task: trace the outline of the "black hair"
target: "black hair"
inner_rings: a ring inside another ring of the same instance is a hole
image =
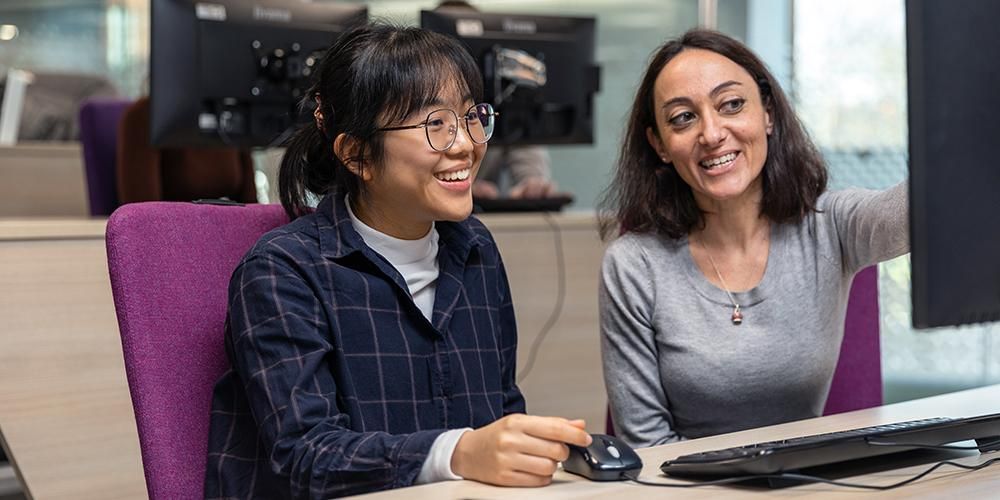
[[[286,213],[293,219],[309,211],[308,195],[321,196],[334,192],[349,194],[356,199],[363,193],[361,179],[345,166],[353,161],[360,169],[379,168],[384,157],[384,144],[377,129],[400,121],[434,102],[448,85],[457,85],[461,93],[466,93],[476,102],[481,101],[483,92],[482,75],[469,52],[456,39],[415,27],[401,27],[380,23],[373,23],[354,28],[342,34],[326,52],[318,64],[314,82],[303,101],[301,108],[310,108],[314,100],[322,117],[322,123],[310,123],[300,128],[288,141],[279,171],[279,187],[281,202]],[[338,158],[333,152],[333,142],[342,133],[357,141],[359,153],[351,158]]]
[[[647,139],[646,129],[656,130],[653,87],[659,74],[672,59],[689,47],[708,50],[728,58],[746,70],[757,84],[764,107],[771,114],[773,129],[767,140],[768,152],[762,172],[762,215],[777,223],[801,221],[806,215],[816,210],[816,200],[826,189],[828,178],[826,166],[777,81],[758,57],[742,43],[724,34],[711,30],[693,29],[661,46],[653,55],[635,96],[612,183],[604,193],[600,206],[614,215],[614,219],[604,219],[601,224],[601,236],[607,238],[621,232],[654,232],[676,240],[704,225],[704,216],[695,201],[691,187],[680,177],[672,165],[663,163]]]

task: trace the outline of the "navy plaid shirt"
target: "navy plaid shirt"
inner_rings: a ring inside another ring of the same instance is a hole
[[[460,223],[438,222],[440,271],[431,322],[427,320],[412,300],[402,276],[385,259],[366,246],[351,224],[342,195],[327,195],[317,210],[263,236],[242,260],[231,278],[225,339],[231,368],[216,385],[212,406],[205,490],[205,497],[322,498],[412,485],[435,439],[447,429],[484,426],[509,413],[525,412],[524,399],[515,383],[516,329],[508,282],[498,250],[488,230],[474,217]]]

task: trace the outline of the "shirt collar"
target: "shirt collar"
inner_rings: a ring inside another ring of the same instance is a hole
[[[316,224],[319,234],[321,255],[328,258],[339,259],[355,252],[362,252],[367,246],[354,227],[345,202],[345,194],[335,191],[323,197],[316,209]],[[441,246],[451,253],[464,259],[472,249],[485,244],[486,240],[473,230],[469,219],[457,222],[440,221],[434,224],[440,238]]]

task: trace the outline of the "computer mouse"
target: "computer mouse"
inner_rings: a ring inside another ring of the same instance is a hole
[[[586,448],[569,445],[570,455],[562,464],[563,468],[568,472],[582,476],[595,481],[614,481],[630,479],[638,476],[643,466],[643,462],[633,449],[616,437],[602,434],[592,434],[593,442]]]

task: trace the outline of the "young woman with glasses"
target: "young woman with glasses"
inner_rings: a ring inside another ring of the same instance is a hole
[[[471,56],[454,39],[419,29],[370,25],[344,33],[322,58],[310,96],[316,105],[315,121],[294,135],[283,158],[279,176],[282,205],[294,221],[263,236],[240,263],[231,280],[225,345],[233,368],[218,382],[213,399],[205,497],[326,498],[447,479],[467,478],[502,485],[546,485],[571,444],[586,446],[591,441],[582,421],[524,415],[525,402],[515,382],[516,332],[510,292],[500,255],[488,229],[471,216],[471,188],[497,117],[490,104],[477,104],[482,95],[482,78]],[[314,211],[307,204],[312,198],[321,200]]]

